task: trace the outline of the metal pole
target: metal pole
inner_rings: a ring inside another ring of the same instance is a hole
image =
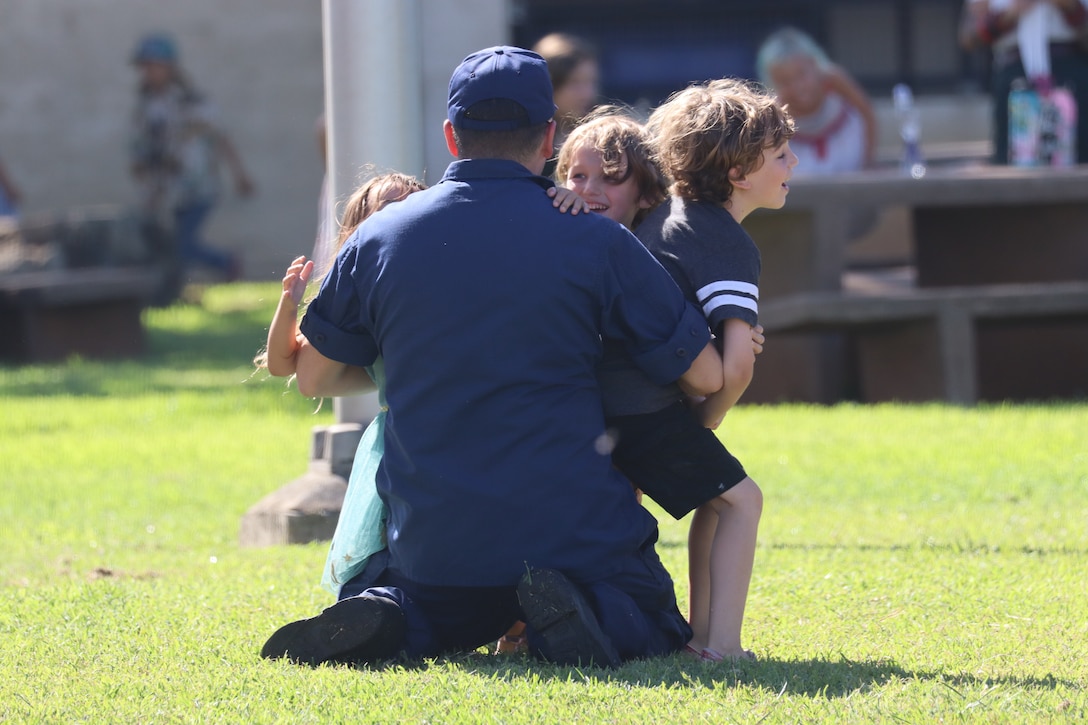
[[[428,160],[432,171],[445,167],[448,156],[439,128],[445,116],[445,90],[450,69],[472,50],[501,42],[509,32],[507,0],[322,0],[327,160],[328,228],[337,229],[335,208],[363,181],[368,165],[378,172],[396,170],[422,177]],[[377,412],[376,395],[334,399],[337,424],[315,428],[308,472],[260,500],[243,516],[239,541],[248,546],[300,543],[332,538],[345,494],[353,457],[364,428]]]
[[[369,168],[378,173],[395,170],[422,177],[424,170],[422,24],[420,0],[323,0],[325,118],[327,126],[327,167],[331,207],[337,208],[365,178]],[[373,394],[334,399],[337,423],[368,423],[377,412],[377,396]],[[328,228],[339,228],[335,221]]]

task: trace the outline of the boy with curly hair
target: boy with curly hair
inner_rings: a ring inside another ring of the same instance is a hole
[[[604,386],[607,421],[617,440],[612,460],[635,484],[677,519],[695,510],[689,534],[689,616],[694,635],[686,650],[708,661],[755,658],[741,643],[741,632],[762,506],[762,492],[713,432],[750,384],[758,345],[753,344],[758,311],[759,251],[740,223],[755,208],[782,208],[789,188],[788,183],[797,159],[788,146],[794,128],[790,116],[774,97],[759,88],[738,80],[722,79],[678,91],[650,115],[648,130],[663,171],[673,180],[670,199],[653,211],[638,227],[635,233],[671,274],[689,300],[701,308],[722,352],[724,384],[720,391],[697,401],[688,401],[677,386],[657,386],[620,358],[606,361]]]

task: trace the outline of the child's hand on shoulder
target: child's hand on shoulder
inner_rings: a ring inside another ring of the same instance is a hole
[[[546,190],[547,195],[553,199],[553,207],[558,209],[562,213],[567,213],[569,209],[570,215],[576,215],[580,213],[589,211],[583,198],[571,190],[561,187],[556,186]]]
[[[296,306],[300,303],[305,292],[306,286],[312,275],[314,267],[314,263],[303,255],[296,258],[288,268],[283,281],[283,292]]]

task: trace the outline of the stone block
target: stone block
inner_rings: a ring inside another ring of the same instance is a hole
[[[331,540],[342,508],[355,451],[364,429],[362,425],[355,423],[341,423],[330,426],[314,428],[309,468],[305,474],[266,496],[249,509],[241,520],[239,541],[241,546],[266,546],[307,543],[315,541]]]

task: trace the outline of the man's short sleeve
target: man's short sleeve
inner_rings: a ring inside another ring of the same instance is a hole
[[[686,372],[710,339],[709,329],[700,311],[685,300],[683,294],[666,271],[633,236],[623,230],[609,247],[605,283],[605,316],[602,327],[605,336],[621,342],[635,363],[655,383],[663,385],[676,381]]]
[[[372,364],[379,355],[374,334],[368,322],[370,316],[360,293],[359,284],[373,281],[359,279],[359,245],[348,243],[338,256],[335,263],[323,282],[317,295],[310,304],[300,324],[300,330],[315,349],[327,358],[349,365],[364,366]]]

